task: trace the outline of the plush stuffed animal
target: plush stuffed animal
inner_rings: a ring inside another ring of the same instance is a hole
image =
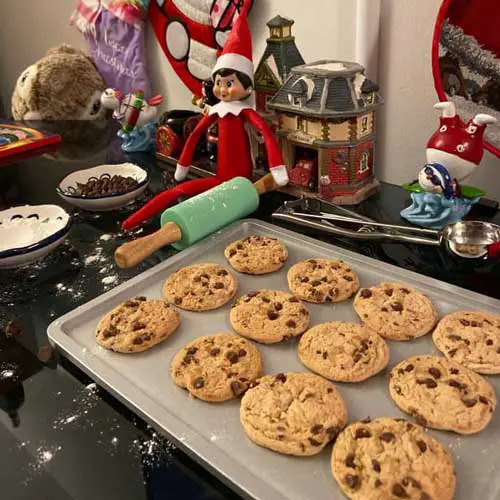
[[[102,91],[107,87],[93,62],[85,53],[68,45],[63,44],[48,51],[44,57],[23,71],[18,80],[12,98],[12,114],[15,120],[93,120],[105,117],[106,110],[102,107],[100,99]]]

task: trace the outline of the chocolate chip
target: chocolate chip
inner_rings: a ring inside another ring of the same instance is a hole
[[[309,278],[307,277],[301,277],[303,278],[299,278],[302,283],[306,283],[309,282]]]
[[[408,372],[409,372],[413,371],[414,367],[414,365],[413,364],[409,364],[405,367],[405,371]]]
[[[386,288],[385,292],[388,297],[389,295],[389,297],[393,295],[393,289],[391,288],[387,289]]]
[[[323,352],[322,356],[325,361],[328,357],[328,354],[325,350],[325,352]]]
[[[289,328],[296,328],[296,322],[292,320],[288,320],[286,323],[286,326]]]
[[[280,382],[285,383],[287,379],[286,375],[282,373],[280,373],[276,375],[275,380]]]
[[[430,494],[429,496],[426,492],[422,492],[420,496],[420,499],[418,500],[431,500]]]
[[[368,289],[362,289],[360,292],[360,296],[363,298],[368,298],[372,296],[372,292]]]
[[[462,339],[460,336],[454,334],[446,336],[451,340],[454,341],[458,341]]]
[[[382,481],[381,480],[377,478],[374,483],[375,488],[379,488],[382,484]]]
[[[192,355],[194,355],[198,350],[198,348],[196,347],[191,347],[186,350],[187,354]]]
[[[194,381],[193,386],[195,389],[199,389],[203,387],[204,387],[205,383],[203,378],[201,376]]]
[[[366,424],[371,422],[371,418],[369,416],[367,417],[362,420],[361,421],[361,422]]]
[[[409,290],[405,288],[401,288],[400,290],[402,293],[409,294],[410,292]]]
[[[241,348],[238,352],[238,357],[245,357],[247,354],[246,350],[242,349]]]
[[[448,385],[455,388],[461,389],[462,385],[461,383],[456,380],[452,379],[451,378],[448,382]]]
[[[463,398],[462,401],[464,405],[468,408],[474,407],[477,403],[476,399],[468,398]]]
[[[301,308],[299,312],[301,315],[306,316],[308,315],[308,311],[304,308]]]
[[[461,319],[459,320],[462,325],[465,326],[470,326],[470,322],[469,321],[464,319]]]
[[[382,307],[381,310],[381,311],[386,312],[388,312],[388,309],[386,307]]]
[[[496,349],[498,350],[496,352],[500,354],[500,347]]]
[[[400,302],[396,302],[392,304],[391,303],[391,307],[393,311],[395,311],[399,312],[403,310],[403,306]]]
[[[435,388],[437,387],[437,383],[433,379],[429,378],[425,378],[427,379],[417,380],[417,384],[422,385],[426,385],[426,387],[430,389]]]
[[[142,338],[140,337],[136,337],[135,339],[134,337],[133,344],[136,345],[140,345],[144,342]]]
[[[452,357],[456,354],[457,350],[458,349],[450,349],[452,350],[448,351],[448,355],[451,357]]]
[[[353,360],[355,364],[356,363],[360,361],[362,357],[363,356],[359,353],[357,353],[353,356]]]
[[[479,401],[484,404],[488,404],[489,403],[487,398],[481,395],[479,397]]]
[[[238,362],[239,361],[239,357],[238,354],[233,351],[228,351],[225,356],[229,360],[231,364],[234,364]]]
[[[147,298],[144,296],[136,296],[134,300],[142,302],[145,301],[147,301]]]
[[[133,331],[137,331],[145,328],[146,327],[143,323],[137,322],[138,323],[134,323],[132,327]]]
[[[316,287],[321,285],[321,281],[317,280],[314,280],[311,284],[311,286]]]
[[[327,393],[332,393],[333,391],[333,389],[331,388],[327,388]]]
[[[228,377],[226,378],[231,378],[235,376],[236,374],[235,372],[229,371],[230,372],[227,372],[226,376]]]
[[[258,293],[260,292],[255,291],[253,291],[249,293],[248,292],[247,297],[253,298],[251,297],[255,297],[260,294]]]
[[[427,420],[421,415],[415,412],[414,413],[414,417],[417,423],[422,426],[425,427],[427,426]]]
[[[480,325],[479,323],[475,321],[471,321],[471,326],[474,327],[479,327]]]
[[[490,346],[493,345],[493,340],[489,339],[486,341],[486,345]]]
[[[380,464],[377,460],[373,459],[372,460],[372,467],[374,471],[378,473],[381,472],[381,468]]]
[[[380,433],[379,439],[385,442],[390,442],[394,440],[395,440],[395,435],[391,432],[385,432],[381,434]]]
[[[268,297],[264,296],[260,298],[262,299],[261,300],[266,303],[270,303],[271,301]]]
[[[321,446],[322,443],[317,441],[314,439],[310,437],[308,437],[308,440],[312,446]]]
[[[323,425],[319,424],[317,424],[312,427],[311,428],[310,430],[312,434],[317,434],[323,431]]]
[[[179,297],[177,297],[174,299],[174,303],[177,305],[183,304],[182,303],[183,299]]]
[[[406,491],[401,484],[397,483],[395,483],[392,488],[392,493],[399,498],[409,498],[407,493]]]
[[[329,290],[328,295],[331,297],[335,297],[337,295],[338,291],[338,289],[334,288],[333,288]]]
[[[110,329],[106,329],[102,331],[102,336],[105,338],[110,338],[116,336],[118,332],[115,331]]]
[[[283,309],[283,305],[282,304],[278,302],[279,303],[274,303],[274,307],[276,311],[279,311]]]
[[[360,489],[361,483],[359,476],[350,474],[346,474],[344,478],[344,480],[348,487],[354,490]]]
[[[317,262],[317,261],[313,259],[309,259],[308,262],[312,264],[316,264]]]
[[[282,426],[278,426],[275,428],[279,431],[286,431],[286,428]]]
[[[322,277],[320,281],[323,282],[327,282],[328,281],[327,277]]]
[[[273,311],[268,311],[267,315],[270,321],[271,320],[276,320],[279,316],[279,314],[277,312]]]
[[[224,270],[220,270],[217,274],[219,276],[227,276],[228,274],[228,272],[227,271],[223,269]]]
[[[241,383],[237,381],[234,381],[230,384],[233,394],[236,396],[240,395],[244,388]]]
[[[278,434],[277,437],[277,439],[281,441],[282,440],[283,440],[285,436],[282,434]]]
[[[236,247],[238,250],[242,250],[243,249],[243,245],[241,244],[237,244]]]
[[[295,303],[299,302],[299,299],[296,297],[292,297],[288,300],[290,301],[288,302]]]
[[[125,302],[124,305],[128,307],[135,308],[139,306],[138,302],[134,300],[129,300]]]
[[[201,282],[201,278],[202,277],[196,276],[193,278],[193,282],[197,283]]]
[[[417,440],[416,443],[418,447],[422,453],[426,452],[427,448],[427,447],[426,443],[422,440]]]
[[[210,355],[213,356],[217,356],[220,352],[220,348],[216,348],[218,347],[211,349],[210,351]]]
[[[343,279],[349,282],[352,282],[353,281],[353,277],[349,276],[350,275],[346,275],[342,278],[345,278]]]
[[[411,484],[413,488],[422,489],[421,483],[417,480],[414,478],[410,476],[405,476],[407,477],[403,478],[402,482],[404,486],[408,486],[408,484]]]
[[[465,339],[463,340],[466,345],[469,346],[470,345],[470,341],[467,339]]]
[[[396,393],[396,394],[400,395],[402,391],[401,390],[400,386],[396,385],[394,385],[394,390]]]
[[[346,467],[352,468],[355,469],[356,467],[356,466],[354,462],[354,454],[349,454],[346,458],[344,464],[345,462]]]
[[[361,427],[357,429],[356,430],[354,438],[357,439],[367,438],[371,437],[371,432],[367,429]]]
[[[224,288],[224,284],[221,282],[217,282],[214,284],[214,288],[217,289],[222,289]]]

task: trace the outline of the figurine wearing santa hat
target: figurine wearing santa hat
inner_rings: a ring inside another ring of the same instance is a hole
[[[426,155],[427,163],[420,171],[418,175],[418,184],[421,192],[411,192],[412,204],[401,212],[401,216],[414,223],[426,227],[438,229],[461,220],[470,210],[472,205],[478,201],[479,197],[463,198],[459,183],[472,173],[480,164],[483,154],[483,137],[487,124],[497,122],[494,117],[484,114],[478,114],[471,120],[464,124],[456,114],[455,105],[451,102],[439,102],[433,108],[443,110],[438,129],[431,136],[427,144]]]
[[[123,223],[124,229],[130,229],[173,203],[181,195],[191,196],[201,193],[235,177],[240,176],[252,179],[253,166],[247,125],[251,126],[261,133],[266,147],[270,170],[277,185],[283,186],[288,183],[288,174],[276,139],[265,121],[255,110],[253,95],[253,85],[254,71],[252,59],[252,41],[247,19],[247,12],[251,2],[247,0],[234,24],[223,51],[211,73],[214,83],[213,93],[221,101],[212,107],[207,115],[203,117],[186,142],[175,171],[175,180],[181,182],[187,177],[197,144],[204,132],[217,122],[218,133],[217,171],[215,177],[189,181],[180,185],[157,196]]]

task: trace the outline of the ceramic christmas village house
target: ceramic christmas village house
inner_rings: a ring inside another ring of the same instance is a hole
[[[358,63],[325,60],[294,67],[277,93],[268,103],[268,108],[275,111],[277,118],[276,132],[290,175],[291,182],[310,189],[314,187],[321,198],[341,204],[351,204],[358,203],[370,196],[379,186],[373,175],[374,164],[375,116],[376,108],[381,102],[377,85],[365,77],[363,67]]]

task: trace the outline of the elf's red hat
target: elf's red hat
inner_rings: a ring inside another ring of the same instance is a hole
[[[253,83],[254,79],[254,69],[252,57],[252,40],[247,18],[247,14],[252,0],[245,0],[242,9],[233,24],[233,26],[227,40],[222,53],[217,60],[212,72],[213,76],[218,70],[226,68],[241,72],[249,77]]]

